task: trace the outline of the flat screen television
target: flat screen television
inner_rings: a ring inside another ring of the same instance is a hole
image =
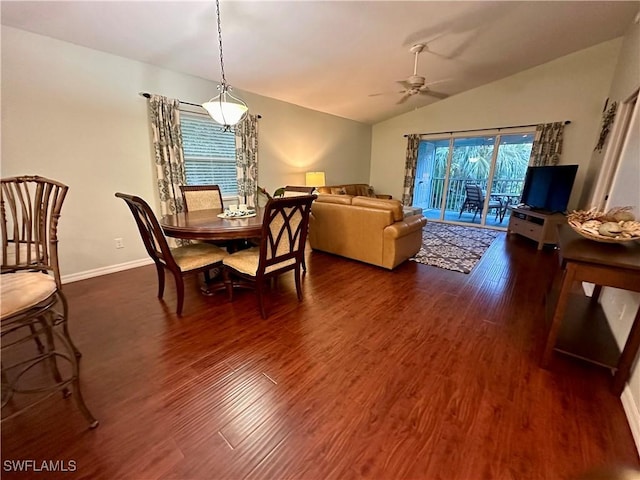
[[[532,166],[528,167],[526,174],[522,192],[521,203],[534,210],[538,210],[553,213],[566,211],[577,171],[579,165],[557,165],[553,166]]]

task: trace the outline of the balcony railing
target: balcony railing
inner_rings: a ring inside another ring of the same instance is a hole
[[[418,182],[414,196],[417,201],[415,205],[423,208],[440,210],[441,206],[441,201],[443,196],[444,182],[444,177],[434,177],[429,181]],[[466,197],[465,182],[472,181],[479,184],[486,192],[487,181],[478,181],[465,178],[449,178],[449,191],[447,198],[445,209],[448,210],[459,211]],[[492,191],[493,193],[514,194],[520,194],[523,186],[523,179],[504,179],[500,180],[494,180]]]

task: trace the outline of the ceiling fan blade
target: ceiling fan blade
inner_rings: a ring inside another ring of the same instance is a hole
[[[449,95],[445,93],[433,91],[429,89],[425,89],[420,91],[421,94],[431,96],[440,99],[444,99],[449,97]]]
[[[412,96],[413,95],[409,93],[405,93],[398,102],[395,103],[398,104],[403,104],[408,98]]]
[[[385,95],[394,94],[401,94],[405,93],[406,90],[403,90],[399,91],[390,91],[377,93],[373,94],[370,94],[367,96],[372,97]]]
[[[445,78],[447,79],[443,79],[432,81],[426,82],[423,86],[422,88],[425,89],[425,88],[430,86],[448,82],[452,80],[454,80],[450,78]]]

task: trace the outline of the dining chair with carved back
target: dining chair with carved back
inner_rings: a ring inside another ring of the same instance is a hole
[[[158,279],[158,298],[162,298],[164,293],[165,275],[165,269],[170,271],[175,280],[177,295],[177,301],[176,314],[181,317],[184,303],[184,276],[208,271],[222,266],[222,261],[228,253],[218,246],[207,243],[197,243],[180,246],[176,248],[170,248],[157,219],[151,208],[142,198],[122,193],[116,193],[115,196],[124,200],[133,215],[140,234],[148,254],[153,260],[156,267]]]
[[[317,187],[297,186],[292,186],[286,185],[288,186],[283,187],[283,192],[281,197],[287,198],[290,197],[309,195],[312,195],[316,188]],[[303,272],[306,272],[306,260],[303,254],[302,267]]]
[[[86,406],[79,386],[79,359],[81,355],[71,339],[68,328],[69,309],[62,287],[58,256],[58,224],[68,187],[62,183],[39,176],[20,176],[1,179],[0,196],[0,224],[2,249],[0,315],[0,336],[2,340],[2,421],[7,420],[61,391],[64,397],[73,396],[78,408],[87,420],[91,429],[99,424]],[[48,367],[53,380],[35,374],[39,369],[33,368],[42,363]],[[22,345],[35,339],[38,353],[31,353]],[[68,363],[64,378],[58,367],[58,361]],[[24,395],[30,397],[20,402],[13,400]]]
[[[218,208],[222,209],[224,205],[221,191],[218,185],[181,185],[180,188],[185,211],[193,211],[207,209]]]
[[[223,260],[224,269],[223,273],[229,299],[233,300],[233,285],[231,277],[235,276],[254,283],[260,311],[263,318],[267,318],[264,302],[264,293],[267,281],[289,271],[293,271],[298,300],[302,301],[301,280],[301,269],[304,256],[304,247],[306,241],[311,204],[317,198],[316,194],[300,196],[269,199],[264,211],[260,245],[231,254]]]

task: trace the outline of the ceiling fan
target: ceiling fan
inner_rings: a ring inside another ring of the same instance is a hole
[[[410,47],[410,52],[415,54],[413,75],[410,76],[405,80],[395,82],[400,84],[405,88],[397,93],[404,94],[396,104],[402,104],[410,97],[418,94],[431,96],[440,99],[448,98],[447,94],[431,90],[430,86],[444,82],[447,80],[439,80],[426,83],[426,81],[424,77],[417,75],[418,61],[418,55],[427,47],[423,44],[417,44]],[[371,94],[370,96],[375,96],[384,95],[385,93]]]

